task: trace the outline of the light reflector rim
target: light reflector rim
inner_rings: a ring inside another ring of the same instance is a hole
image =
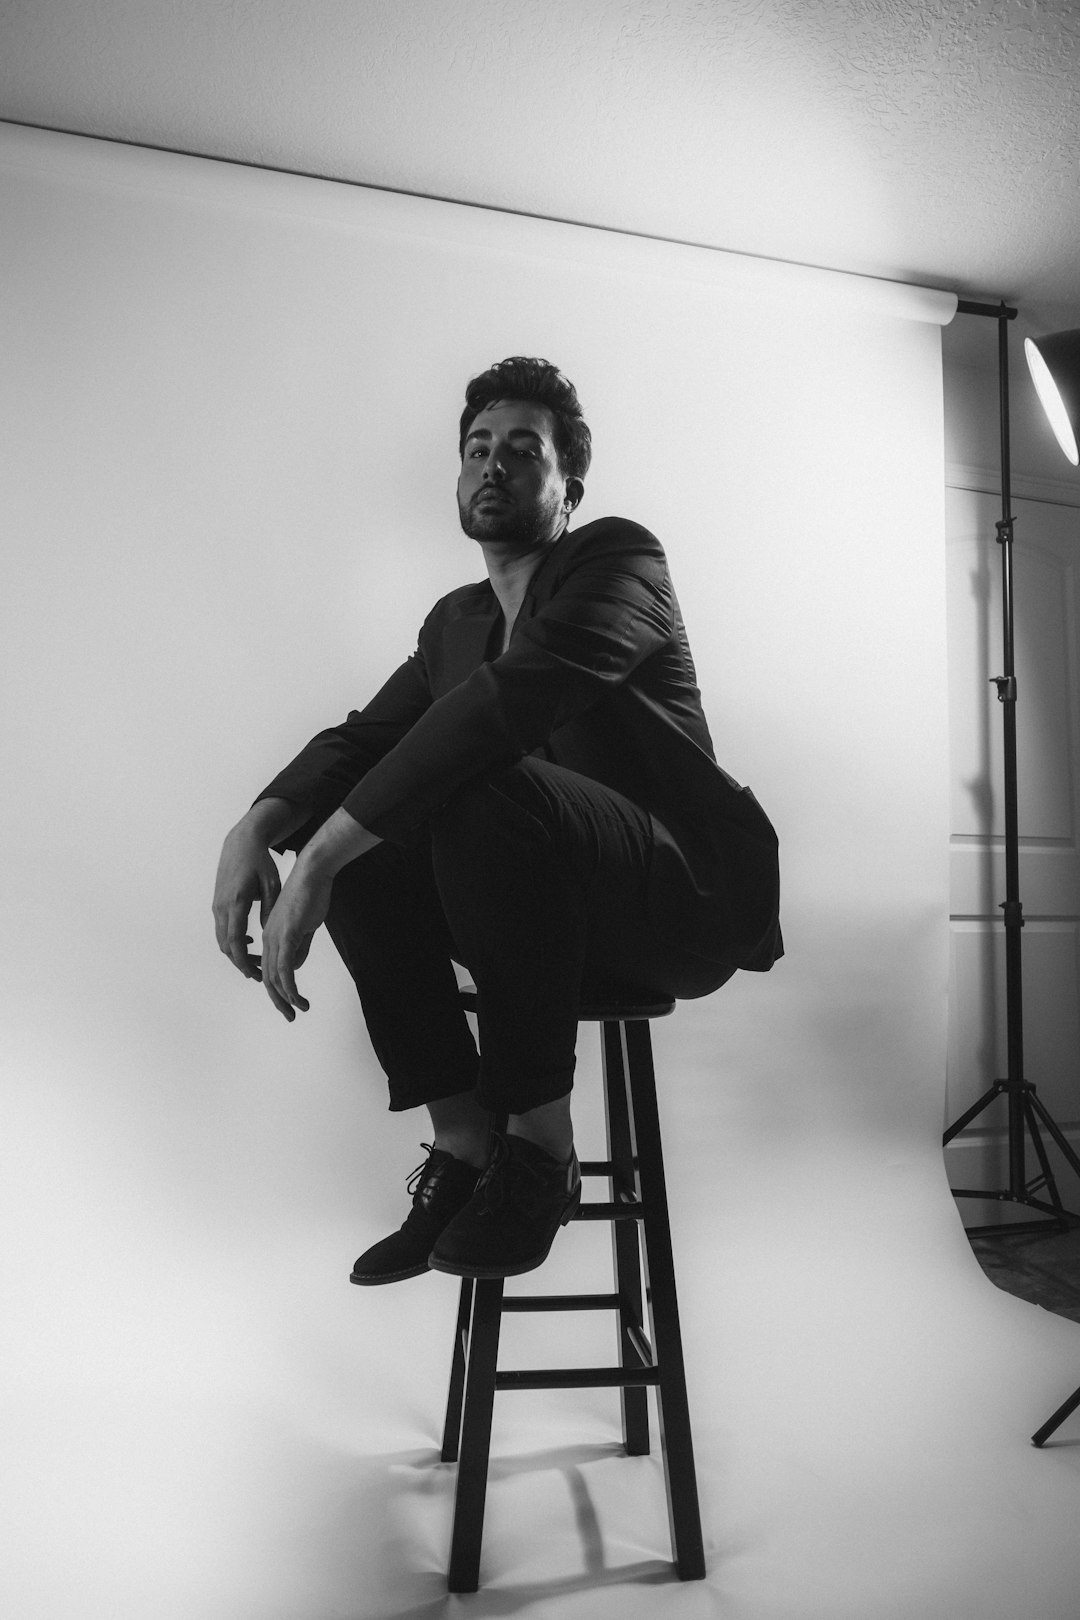
[[[1030,337],[1025,339],[1024,346],[1026,358],[1033,382],[1051,427],[1064,453],[1073,466],[1080,465],[1080,451],[1070,413],[1057,383],[1036,341]]]

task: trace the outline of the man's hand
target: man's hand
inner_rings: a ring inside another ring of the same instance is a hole
[[[334,874],[300,858],[293,869],[263,927],[262,981],[274,1005],[290,1023],[295,1019],[297,1009],[307,1012],[310,1004],[297,990],[294,973],[307,958],[314,934],[324,921],[330,904]]]
[[[296,991],[295,971],[306,960],[313,936],[328,912],[334,876],[343,867],[381,842],[341,808],[324,823],[301,853],[283,889],[270,848],[302,824],[308,812],[281,799],[261,799],[226,837],[219,865],[213,907],[218,945],[246,977],[262,981],[275,1007],[291,1022],[297,1009],[307,1011],[310,1004]],[[262,959],[247,952],[252,938],[246,932],[248,915],[257,898],[264,945]]]
[[[216,937],[219,948],[247,978],[260,980],[259,958],[247,951],[252,937],[246,933],[249,914],[256,899],[260,905],[260,921],[264,929],[281,890],[279,872],[265,838],[246,819],[232,829],[225,839],[218,867],[213,904]]]
[[[333,813],[305,846],[263,926],[262,980],[274,1004],[291,1023],[297,1010],[307,1011],[310,1003],[298,993],[295,982],[295,970],[306,960],[314,934],[323,922],[329,909],[334,878],[343,866],[375,847],[381,840],[354,820],[342,807]]]

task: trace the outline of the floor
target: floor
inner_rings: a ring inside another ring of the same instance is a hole
[[[37,1334],[38,1358],[0,1399],[5,1444],[0,1479],[19,1529],[0,1556],[1,1608],[26,1620],[608,1620],[956,1620],[1077,1620],[1080,1585],[1080,1420],[1075,1413],[1042,1451],[1029,1438],[1080,1379],[1080,1327],[987,1282],[946,1193],[939,1158],[806,1150],[800,1139],[768,1165],[773,1198],[758,1199],[753,1165],[732,1150],[719,1177],[681,1176],[675,1186],[683,1314],[707,1561],[706,1580],[680,1584],[671,1571],[660,1448],[638,1459],[620,1453],[617,1404],[607,1391],[531,1391],[499,1397],[479,1593],[448,1596],[445,1575],[455,1474],[437,1458],[457,1287],[435,1273],[388,1290],[350,1290],[343,1270],[364,1233],[352,1211],[298,1228],[291,1206],[275,1225],[269,1202],[248,1229],[173,1232],[172,1264],[161,1267],[165,1233],[132,1230],[110,1250],[111,1273],[67,1267],[63,1288],[36,1296],[55,1305],[56,1335]],[[592,1332],[577,1314],[566,1322],[511,1318],[505,1365],[609,1358],[604,1323]],[[545,1269],[552,1293],[595,1284],[609,1237],[595,1222],[567,1228]],[[674,1122],[680,1158],[691,1162],[691,1131]]]
[[[1055,1231],[996,1236],[973,1237],[970,1245],[986,1276],[999,1287],[1016,1297],[1080,1324],[1080,1231],[1079,1227],[1065,1232]]]

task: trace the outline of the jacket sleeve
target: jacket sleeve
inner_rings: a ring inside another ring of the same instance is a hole
[[[588,544],[560,558],[559,547],[534,578],[533,588],[547,568],[557,569],[549,597],[531,617],[520,617],[509,649],[500,657],[475,669],[466,679],[426,707],[406,733],[368,771],[344,799],[344,806],[363,826],[385,838],[401,838],[436,810],[460,784],[489,767],[513,761],[541,746],[553,732],[598,701],[671,636],[675,607],[660,543],[637,525],[610,520],[594,526]]]
[[[419,648],[389,679],[363,710],[351,711],[343,724],[321,731],[259,794],[257,800],[277,796],[310,812],[304,823],[276,848],[300,850],[321,824],[338,808],[360,778],[400,742],[432,702],[423,655]]]

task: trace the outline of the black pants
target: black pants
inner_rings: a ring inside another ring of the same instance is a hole
[[[735,970],[690,954],[654,931],[645,908],[652,842],[651,818],[626,798],[574,772],[531,757],[466,783],[408,846],[385,842],[338,872],[326,926],[356,984],[374,1050],[389,1080],[391,1110],[402,1110],[475,1088],[484,1107],[517,1114],[566,1095],[572,1088],[581,983],[616,985],[688,999],[716,990]],[[458,993],[453,960],[470,972],[478,990],[479,1057]]]

